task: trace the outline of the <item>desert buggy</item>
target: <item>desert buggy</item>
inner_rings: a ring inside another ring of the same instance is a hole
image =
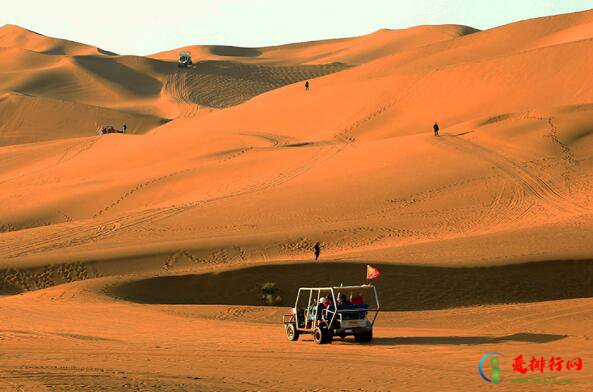
[[[180,52],[179,56],[178,65],[179,68],[187,68],[193,64],[193,63],[190,52],[184,51],[185,52]]]
[[[353,336],[356,342],[371,342],[373,337],[373,326],[380,309],[376,288],[372,285],[364,285],[360,286],[321,287],[313,288],[300,288],[291,314],[282,316],[287,338],[291,341],[297,341],[300,334],[312,334],[315,343],[321,344],[331,343],[334,337],[338,336],[343,339],[347,336]]]

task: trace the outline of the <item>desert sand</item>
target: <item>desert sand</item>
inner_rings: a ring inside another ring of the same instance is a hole
[[[483,31],[460,25],[421,26],[402,30],[381,30],[365,36],[260,48],[189,46],[144,57],[121,55],[79,43],[49,37],[9,24],[0,30],[0,390],[277,390],[356,391],[517,389],[510,361],[517,355],[584,359],[584,370],[545,374],[571,381],[566,390],[593,390],[593,347],[589,333],[593,315],[593,171],[593,10],[523,21]],[[383,274],[376,281],[382,305],[373,343],[361,345],[348,340],[318,347],[309,336],[296,343],[286,340],[281,319],[293,304],[298,286],[364,284],[367,263],[377,266]],[[492,350],[504,354],[501,385],[487,385],[476,372],[479,359]],[[263,306],[260,286],[275,281],[283,300],[282,307]],[[128,124],[128,134],[97,135],[99,126]],[[189,49],[195,65],[186,69],[177,68],[177,53]],[[527,384],[521,390],[546,390],[560,386]],[[311,247],[321,241],[321,261],[314,262]],[[433,136],[433,122],[440,123],[440,136]]]

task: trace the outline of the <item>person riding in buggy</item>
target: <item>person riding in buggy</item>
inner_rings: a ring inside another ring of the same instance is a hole
[[[372,285],[356,286],[323,287],[311,288],[300,288],[291,314],[282,316],[288,340],[297,341],[300,334],[312,334],[315,343],[320,344],[331,343],[334,336],[339,336],[343,339],[347,336],[354,336],[355,342],[372,342],[374,324],[380,309],[376,287]],[[373,305],[366,304],[364,298],[372,298]]]
[[[124,128],[121,130],[116,129],[112,126],[105,126],[101,127],[98,131],[98,134],[102,135],[106,134],[119,133],[126,133],[127,126],[128,125],[124,124]]]

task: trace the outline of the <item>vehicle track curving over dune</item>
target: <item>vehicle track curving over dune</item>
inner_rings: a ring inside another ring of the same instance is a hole
[[[73,222],[54,226],[49,228],[41,227],[24,231],[17,237],[11,238],[4,237],[0,243],[0,255],[6,259],[28,256],[63,248],[69,248],[111,237],[121,230],[128,229],[144,223],[152,223],[179,214],[187,209],[189,205],[175,205],[170,207],[149,209],[111,217],[101,220],[86,220]]]
[[[575,168],[579,163],[569,146],[560,139],[559,130],[555,123],[555,118],[551,116],[539,116],[530,113],[525,118],[541,121],[546,123],[549,129],[547,136],[551,141],[561,149],[562,153],[562,158],[566,163],[567,168],[562,175],[570,191],[570,178]]]
[[[79,143],[74,144],[69,146],[65,148],[61,156],[57,158],[56,162],[31,172],[25,172],[19,175],[5,179],[0,181],[0,185],[25,177],[45,172],[50,169],[54,168],[62,164],[72,160],[81,154],[85,152],[90,150],[99,140],[100,136],[93,136],[95,137],[85,138]]]
[[[489,162],[497,169],[518,183],[526,194],[533,196],[538,200],[542,202],[543,207],[557,213],[580,213],[587,212],[587,209],[574,201],[551,183],[543,178],[536,172],[527,168],[526,166],[507,157],[484,146],[468,140],[460,136],[446,136],[441,138],[446,144],[462,152],[485,160]]]
[[[224,108],[239,104],[268,91],[301,81],[319,77],[347,69],[349,66],[342,64],[281,66],[247,64],[229,61],[211,61],[196,62],[192,67],[174,72],[167,77],[163,90],[177,101],[217,108]]]
[[[193,167],[169,173],[149,179],[138,184],[124,193],[117,199],[107,206],[103,208],[93,215],[93,219],[101,216],[110,210],[116,207],[126,199],[141,190],[150,186],[154,184],[176,176],[194,171],[199,169],[197,167]]]
[[[4,237],[0,243],[0,255],[7,259],[33,255],[57,249],[73,247],[114,236],[118,231],[132,228],[145,223],[153,223],[179,214],[207,203],[222,200],[260,191],[283,184],[297,177],[310,170],[320,161],[328,158],[340,152],[345,147],[333,144],[329,154],[324,153],[327,147],[323,147],[309,160],[305,164],[296,166],[280,173],[272,178],[220,196],[161,208],[154,208],[121,215],[115,215],[100,220],[86,220],[63,224],[61,228],[56,230],[55,225],[51,230],[44,227],[35,228],[12,239]],[[115,202],[96,215],[95,219],[99,218],[107,210],[118,204],[126,197],[135,192],[132,190],[123,195]],[[147,184],[178,174],[178,172],[147,181]],[[197,168],[192,168],[185,171],[197,170]],[[38,231],[48,231],[42,234]]]

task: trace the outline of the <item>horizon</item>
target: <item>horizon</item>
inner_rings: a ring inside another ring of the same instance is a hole
[[[486,0],[474,1],[469,5],[462,0],[443,0],[437,1],[419,0],[415,2],[379,0],[363,5],[350,3],[345,5],[333,0],[317,5],[317,13],[308,13],[307,4],[315,4],[308,0],[291,15],[286,17],[285,6],[271,0],[263,0],[249,3],[230,0],[222,0],[218,2],[179,0],[175,10],[163,10],[155,8],[156,4],[141,4],[136,0],[120,4],[112,0],[106,0],[102,6],[92,6],[90,11],[77,5],[69,5],[72,9],[65,15],[55,12],[62,9],[59,4],[67,4],[68,0],[55,0],[51,5],[44,3],[37,6],[42,9],[32,15],[24,4],[6,6],[0,20],[0,25],[15,25],[43,35],[83,43],[123,55],[149,55],[186,46],[201,45],[218,45],[244,47],[263,47],[330,39],[337,39],[365,35],[382,29],[395,30],[424,25],[436,25],[457,24],[485,30],[528,19],[589,10],[593,8],[593,0],[577,0],[569,3],[556,0],[543,2],[536,0],[518,2],[506,0],[491,4]],[[110,22],[106,31],[98,31],[96,20],[106,20]],[[122,11],[114,16],[109,12],[116,6]],[[246,19],[249,25],[258,25],[257,29],[244,28]],[[177,9],[185,10],[180,18],[173,20],[177,15]],[[139,6],[142,16],[136,15]],[[132,24],[135,29],[127,29]]]

